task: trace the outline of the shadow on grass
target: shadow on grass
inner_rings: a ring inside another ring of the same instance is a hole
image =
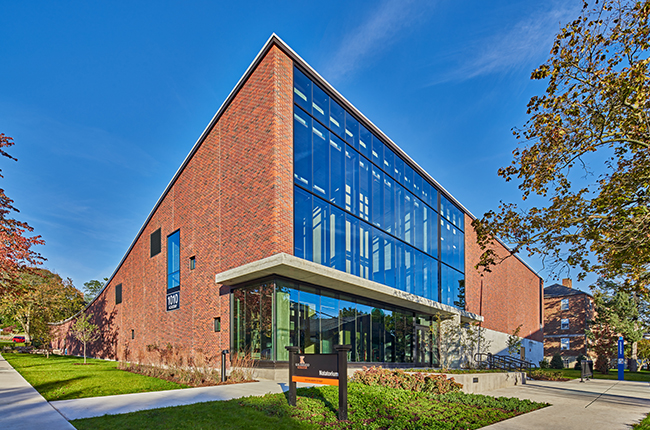
[[[79,398],[80,390],[70,391],[65,391],[66,388],[70,383],[88,379],[90,376],[77,376],[77,377],[42,383],[33,385],[35,389],[49,401],[56,400],[66,400]],[[62,390],[60,395],[55,394],[60,390]]]

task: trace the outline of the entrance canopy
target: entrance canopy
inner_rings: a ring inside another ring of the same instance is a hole
[[[482,316],[468,312],[375,282],[284,253],[280,253],[269,257],[222,272],[215,275],[215,283],[223,285],[234,286],[265,277],[276,275],[319,286],[383,302],[422,313],[438,315],[443,319],[460,317],[461,322],[478,322],[483,320]]]

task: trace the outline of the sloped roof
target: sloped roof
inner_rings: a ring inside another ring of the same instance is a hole
[[[570,288],[560,284],[554,284],[544,288],[544,298],[578,295],[584,294],[591,297],[591,295],[583,291],[576,289]]]

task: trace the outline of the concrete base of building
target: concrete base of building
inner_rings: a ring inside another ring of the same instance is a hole
[[[494,390],[511,387],[519,385],[526,384],[526,374],[523,372],[504,372],[502,373],[486,373],[464,374],[444,374],[449,378],[454,378],[455,381],[463,385],[462,391],[466,393],[483,393]]]

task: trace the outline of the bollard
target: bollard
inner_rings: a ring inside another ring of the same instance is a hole
[[[289,353],[289,379],[288,402],[290,406],[296,406],[296,396],[297,398],[296,389],[296,382],[293,381],[293,376],[295,364],[295,354],[299,352],[299,348],[295,346],[286,346],[285,348]]]
[[[339,399],[338,420],[348,420],[347,381],[347,354],[351,349],[351,345],[338,345],[334,347],[338,354],[339,391]]]
[[[229,354],[229,350],[222,350],[221,365],[221,382],[226,382],[226,355]]]

